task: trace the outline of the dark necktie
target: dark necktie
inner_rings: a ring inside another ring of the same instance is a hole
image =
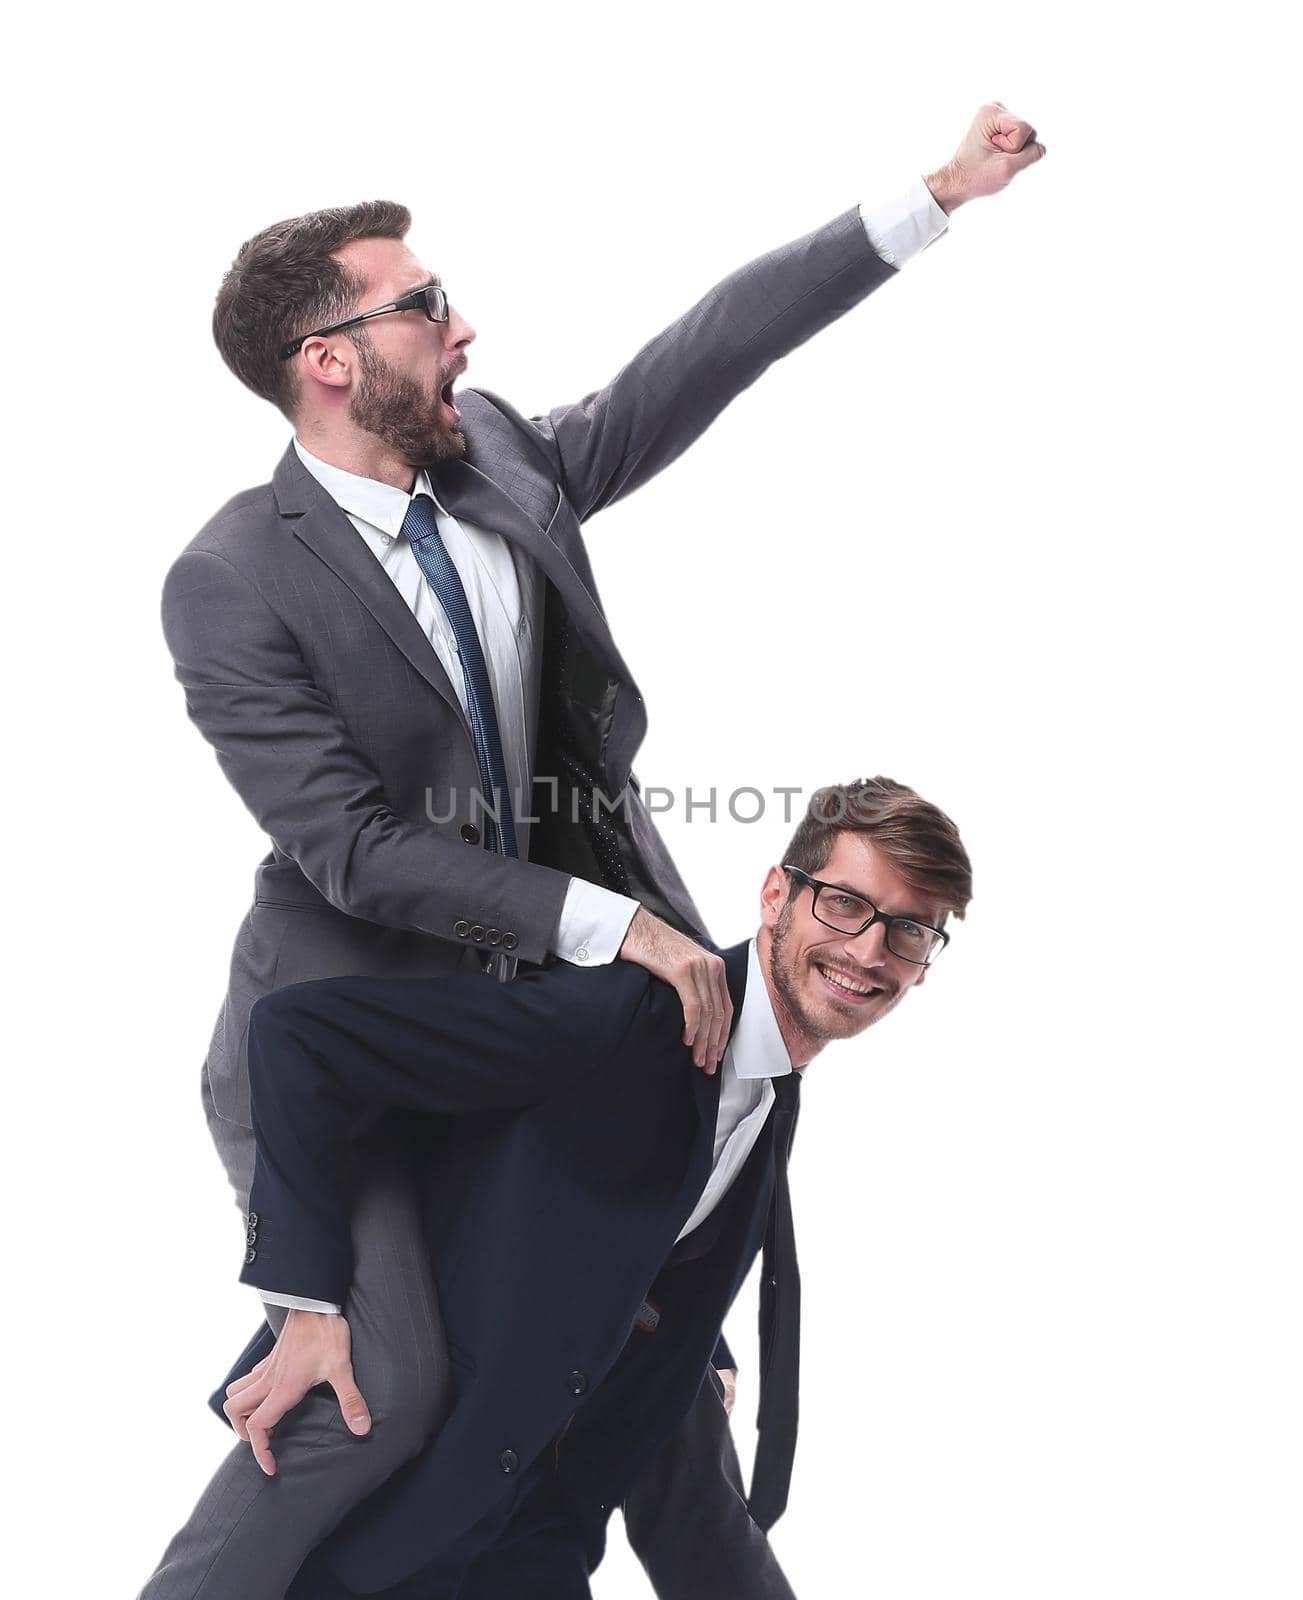
[[[421,569],[444,610],[456,640],[464,679],[467,715],[480,772],[481,792],[498,818],[484,817],[485,846],[512,857],[518,856],[513,813],[491,681],[465,589],[437,528],[434,503],[427,495],[414,497],[406,514],[402,528]]]
[[[794,1457],[798,1420],[800,1287],[788,1182],[788,1160],[799,1104],[800,1076],[795,1072],[773,1080],[777,1100],[772,1114],[775,1175],[769,1220],[763,1251],[760,1297],[761,1389],[757,1425],[759,1433],[748,1505],[753,1519],[765,1532],[777,1521],[786,1507]]]

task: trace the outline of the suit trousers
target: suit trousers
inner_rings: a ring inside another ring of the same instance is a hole
[[[142,1591],[139,1600],[282,1600],[301,1562],[352,1508],[419,1450],[444,1417],[450,1395],[450,1375],[410,1157],[390,1140],[375,1135],[360,1152],[358,1197],[351,1226],[356,1270],[344,1309],[349,1323],[355,1377],[372,1416],[372,1432],[359,1439],[346,1429],[333,1390],[316,1388],[278,1425],[273,1436],[277,1475],[264,1476],[247,1444],[237,1440]],[[253,1172],[253,1132],[215,1116],[205,1076],[204,1101],[210,1129],[242,1210],[246,1211]],[[286,1311],[267,1305],[268,1320],[278,1332]]]
[[[661,1600],[796,1600],[765,1536],[747,1512],[741,1474],[723,1402],[722,1385],[712,1369],[678,1433],[635,1483],[623,1505],[627,1536]],[[532,1465],[529,1480],[500,1542],[471,1564],[454,1590],[440,1600],[591,1600],[589,1577],[604,1555],[605,1516],[587,1513],[564,1492],[550,1451]]]
[[[741,1472],[723,1399],[723,1386],[712,1368],[679,1432],[634,1483],[623,1504],[626,1533],[660,1600],[796,1600],[765,1534],[749,1516]]]

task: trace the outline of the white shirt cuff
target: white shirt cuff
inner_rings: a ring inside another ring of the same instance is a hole
[[[578,878],[571,878],[559,920],[555,954],[560,958],[578,966],[592,966],[608,964],[615,959],[639,904],[636,900]]]
[[[342,1315],[342,1309],[340,1305],[287,1294],[259,1291],[264,1303],[291,1309],[298,1309],[328,1314]]]
[[[899,268],[948,230],[948,218],[920,176],[906,193],[891,201],[868,208],[860,205],[861,218],[872,247],[890,265]]]

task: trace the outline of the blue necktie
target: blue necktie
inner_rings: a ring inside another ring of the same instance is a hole
[[[492,815],[484,818],[485,846],[515,858],[517,854],[513,814],[495,705],[488,670],[465,590],[437,527],[434,504],[427,495],[414,497],[404,519],[402,532],[407,538],[419,565],[444,610],[456,638],[464,679],[467,712],[481,777],[481,790],[490,808],[499,814],[496,827]]]

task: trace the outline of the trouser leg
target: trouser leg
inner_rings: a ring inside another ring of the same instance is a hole
[[[712,1372],[676,1435],[634,1484],[623,1505],[629,1543],[642,1562],[658,1600],[796,1600],[765,1535],[750,1517],[719,1383]],[[549,1450],[534,1465],[535,1482],[523,1496],[501,1540],[468,1569],[451,1600],[590,1600],[589,1578],[605,1551],[605,1517],[585,1513],[575,1496],[562,1495]]]
[[[765,1534],[750,1517],[719,1380],[712,1370],[679,1430],[630,1489],[623,1506],[627,1538],[644,1567],[659,1600],[795,1600],[794,1594],[779,1566]]]
[[[442,1420],[449,1399],[449,1372],[416,1189],[408,1161],[390,1144],[376,1139],[362,1151],[362,1173],[352,1227],[356,1274],[344,1307],[349,1323],[355,1376],[372,1417],[372,1432],[359,1439],[346,1429],[333,1391],[313,1390],[278,1426],[273,1437],[278,1473],[268,1479],[257,1466],[246,1443],[235,1443],[141,1593],[140,1600],[281,1600],[302,1561],[348,1511],[417,1451]],[[252,1134],[228,1122],[213,1129],[234,1188],[245,1204],[252,1175]],[[269,1319],[278,1329],[285,1314],[268,1306]]]
[[[478,1557],[465,1572],[448,1600],[591,1600],[590,1575],[602,1559],[605,1546],[605,1516],[582,1517],[561,1493],[550,1449],[530,1468],[533,1482],[522,1495],[503,1534],[493,1548]]]

